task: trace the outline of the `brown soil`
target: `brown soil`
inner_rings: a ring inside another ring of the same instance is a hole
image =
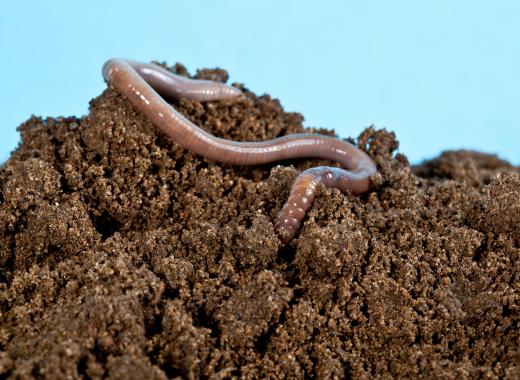
[[[20,126],[22,144],[0,171],[0,378],[108,378],[134,379],[259,377],[282,378],[388,378],[392,377],[461,378],[520,378],[520,176],[517,168],[492,156],[466,151],[452,152],[412,169],[403,154],[395,154],[398,143],[393,133],[367,128],[357,141],[378,163],[380,173],[375,190],[358,197],[324,189],[308,214],[299,236],[283,249],[273,231],[273,222],[288,193],[292,180],[299,171],[318,162],[306,160],[254,167],[239,167],[217,164],[192,155],[162,135],[119,94],[109,89],[91,102],[90,114],[82,118],[32,118]],[[195,123],[221,137],[237,140],[263,140],[302,131],[302,115],[284,112],[277,100],[248,92],[245,101],[200,103],[183,101],[175,105]],[[196,77],[226,81],[227,75],[223,70],[201,70]],[[186,75],[181,64],[173,70]]]

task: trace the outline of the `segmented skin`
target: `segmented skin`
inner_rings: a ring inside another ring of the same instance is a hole
[[[320,184],[355,194],[366,192],[371,186],[370,177],[377,172],[375,163],[366,153],[346,141],[319,134],[293,134],[262,142],[238,142],[215,137],[192,123],[170,105],[164,98],[184,98],[198,101],[221,100],[238,98],[242,94],[239,89],[220,83],[203,80],[194,80],[178,76],[156,65],[123,59],[111,59],[105,63],[102,70],[105,81],[116,89],[164,133],[184,148],[209,159],[219,162],[237,165],[254,165],[303,157],[325,159],[339,163],[345,169],[325,166],[315,167],[304,171],[296,178],[287,201],[278,215],[275,230],[281,241],[285,244],[291,241],[298,230],[307,211],[318,193]]]

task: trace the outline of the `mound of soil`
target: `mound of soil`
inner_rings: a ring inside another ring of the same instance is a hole
[[[303,160],[251,167],[238,167],[213,163],[187,152],[163,135],[114,90],[109,89],[91,102],[90,113],[83,118],[31,118],[19,127],[23,141],[0,171],[0,378],[106,378],[120,379],[213,378],[388,378],[392,377],[465,378],[520,378],[520,177],[518,169],[496,157],[468,151],[448,152],[413,169],[404,155],[394,153],[399,145],[393,133],[371,127],[363,131],[356,142],[376,160],[379,170],[374,190],[359,197],[324,188],[311,209],[297,238],[283,248],[273,231],[273,223],[299,171],[325,161]],[[302,115],[284,112],[279,102],[267,95],[257,96],[242,87],[247,97],[241,101],[199,103],[182,100],[174,105],[195,124],[226,139],[259,141],[303,131],[334,132],[302,128]],[[200,70],[195,77],[227,81],[227,73],[222,70]],[[187,76],[185,68],[177,64],[171,70]]]

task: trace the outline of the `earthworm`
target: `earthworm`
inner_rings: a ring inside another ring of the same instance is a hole
[[[198,101],[233,99],[241,96],[242,92],[237,88],[220,83],[204,80],[194,80],[178,76],[156,65],[123,59],[111,59],[104,64],[102,71],[105,81],[116,89],[165,134],[182,147],[208,159],[223,163],[238,165],[255,165],[296,158],[318,158],[337,162],[345,169],[323,166],[307,169],[297,176],[292,186],[288,199],[278,215],[275,230],[283,244],[287,244],[295,235],[307,211],[320,189],[320,184],[354,194],[366,192],[371,186],[370,177],[377,172],[376,165],[366,153],[346,141],[319,134],[293,134],[261,142],[237,142],[216,137],[203,130],[188,120],[164,100],[162,96],[170,98],[185,98]]]

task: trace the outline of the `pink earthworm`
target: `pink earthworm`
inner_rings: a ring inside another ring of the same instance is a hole
[[[306,213],[320,189],[320,184],[330,188],[336,188],[345,193],[360,194],[369,190],[371,186],[370,178],[377,170],[374,161],[364,152],[346,141],[319,134],[293,134],[261,142],[237,142],[216,137],[196,126],[165,101],[162,96],[170,98],[185,98],[198,101],[233,99],[241,96],[242,92],[237,88],[220,83],[204,80],[194,80],[178,76],[156,65],[123,59],[111,59],[105,63],[102,70],[105,81],[116,89],[165,134],[182,147],[206,158],[214,161],[236,165],[255,165],[296,158],[319,158],[336,162],[346,169],[324,166],[307,169],[297,176],[290,191],[288,199],[278,215],[275,231],[283,244],[287,244],[295,235]]]

